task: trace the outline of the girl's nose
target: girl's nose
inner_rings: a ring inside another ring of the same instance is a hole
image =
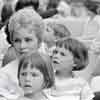
[[[25,79],[28,83],[29,82],[31,78],[30,74],[29,76],[28,74]]]

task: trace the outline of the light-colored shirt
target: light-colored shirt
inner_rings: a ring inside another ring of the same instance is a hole
[[[48,95],[49,100],[92,100],[92,99],[94,96],[92,91],[89,86],[87,82],[81,78],[68,78],[70,79],[66,79],[63,85],[57,88],[55,88],[49,89],[51,90],[47,92],[47,97]]]
[[[8,99],[13,100],[14,100],[20,96],[21,92],[21,90],[18,84],[17,74],[18,68],[18,60],[16,60],[12,61],[12,62],[8,64],[4,67],[0,69],[0,95],[6,99],[6,100],[10,100]]]

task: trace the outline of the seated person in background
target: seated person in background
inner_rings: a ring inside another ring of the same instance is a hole
[[[50,56],[45,55],[41,53],[41,55],[39,52],[35,52],[29,55],[26,55],[21,58],[19,62],[18,75],[19,84],[22,89],[24,93],[24,95],[17,100],[21,99],[19,100],[24,100],[24,98],[27,98],[33,100],[48,100],[48,99],[46,95],[43,91],[45,89],[51,88],[54,84],[54,73],[52,65],[52,62],[50,58],[48,57]]]
[[[88,2],[85,0],[72,0],[70,4],[71,8],[71,15],[77,18],[83,18],[87,17],[88,13],[87,15],[87,8],[85,6],[85,2]]]
[[[34,0],[18,0],[18,2],[16,3],[15,11],[21,10],[19,10],[26,7],[30,7],[31,6],[34,10],[37,11],[40,15],[43,18],[48,18],[48,17],[51,17],[59,12],[58,12],[56,8],[57,7],[58,3],[59,0],[57,0],[55,1],[55,0],[50,0],[50,1],[47,0],[48,3],[46,4],[47,8],[45,8],[46,10],[42,10],[42,8],[40,7],[41,6],[41,2],[44,3],[44,1],[41,0],[41,1],[37,0],[34,1]],[[41,7],[44,7],[45,5]],[[44,9],[44,8],[43,9]]]
[[[46,25],[46,31],[43,36],[43,42],[44,40],[43,46],[44,44],[43,48],[41,45],[42,49],[46,49],[41,51],[47,52],[51,54],[53,49],[54,49],[55,45],[55,41],[60,39],[70,37],[71,35],[71,34],[67,27],[59,21],[55,22],[57,21],[46,19],[48,20],[44,20],[44,22]]]
[[[0,29],[0,68],[1,66],[3,57],[5,54],[7,50],[10,45],[9,44],[6,40],[5,27],[9,20],[9,19],[14,12],[13,8],[12,10],[12,5],[9,3],[5,3],[2,8],[1,12],[1,16]]]
[[[51,88],[48,92],[47,94],[49,98],[49,100],[80,100],[92,100],[94,96],[89,86],[87,81],[86,81],[81,77],[75,77],[73,71],[77,70],[81,70],[85,68],[87,64],[88,60],[88,54],[87,50],[84,45],[80,42],[76,40],[71,38],[67,38],[67,39],[58,40],[56,43],[56,47],[54,51],[53,52],[52,58],[54,70],[55,70],[55,82],[54,87]]]

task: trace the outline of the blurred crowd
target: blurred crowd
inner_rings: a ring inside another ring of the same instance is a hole
[[[18,30],[19,24],[17,24],[17,19],[17,17],[15,22],[16,24],[12,23],[12,16],[21,9],[28,7],[32,9],[41,17],[37,22],[39,22],[41,18],[42,18],[44,25],[44,27],[42,26],[38,26],[45,30],[43,35],[42,38],[42,42],[40,47],[39,48],[40,52],[46,53],[50,56],[51,56],[53,51],[55,48],[54,44],[61,39],[63,40],[67,38],[68,37],[70,37],[77,40],[83,44],[86,48],[88,52],[88,59],[85,63],[85,60],[84,62],[87,67],[81,70],[75,71],[75,76],[80,76],[86,80],[92,87],[94,92],[100,92],[100,89],[98,84],[100,83],[100,37],[100,0],[0,0],[0,64],[1,68],[5,66],[9,63],[17,58],[22,53],[18,54],[19,53],[15,51],[18,51],[18,45],[14,43],[17,42],[15,41],[20,42],[17,38],[17,40],[12,40],[13,35],[10,34],[17,30]],[[21,30],[22,33],[26,32],[27,31]],[[20,23],[24,23],[23,22],[22,18]],[[30,15],[26,15],[31,19]],[[34,18],[38,16],[37,15],[35,16],[34,14]],[[81,60],[85,59],[84,56]],[[81,53],[80,56],[82,56]],[[31,40],[26,40],[29,41]]]

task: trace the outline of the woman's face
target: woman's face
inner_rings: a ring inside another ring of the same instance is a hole
[[[53,59],[53,65],[55,70],[59,70],[66,69],[67,71],[71,71],[72,69],[72,67],[74,63],[73,56],[71,52],[63,47],[56,47],[56,48],[53,52],[52,61]]]
[[[20,72],[19,75],[20,73],[19,78],[19,82],[21,87],[24,91],[25,96],[26,95],[30,94],[34,95],[35,93],[40,92],[43,88],[44,78],[42,73],[36,68],[35,67],[31,68],[29,63],[27,67],[28,68],[21,68]]]
[[[21,55],[33,52],[33,51],[37,50],[38,46],[38,40],[36,36],[35,35],[35,31],[30,32],[30,31],[24,28],[19,29],[15,34],[14,32],[13,39],[13,45],[15,49],[19,54],[20,55]]]

